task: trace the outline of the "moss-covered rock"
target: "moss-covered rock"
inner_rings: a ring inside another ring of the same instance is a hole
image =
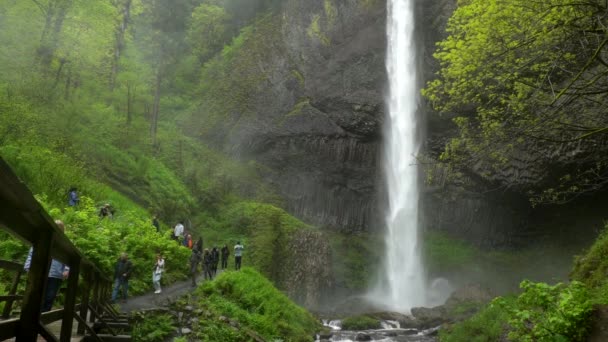
[[[312,341],[314,335],[321,327],[320,323],[308,312],[294,303],[284,294],[273,286],[271,282],[251,268],[246,267],[238,271],[226,272],[218,276],[214,281],[207,282],[196,291],[198,298],[197,306],[202,309],[210,311],[211,314],[206,316],[216,320],[223,316],[224,329],[230,325],[237,326],[240,335],[247,337],[246,332],[250,330],[268,340],[281,339],[288,341]],[[207,329],[206,322],[202,321],[198,330],[194,332],[202,341],[216,341],[225,340],[221,329]],[[244,339],[238,338],[234,341],[240,341]]]
[[[364,330],[377,329],[381,328],[381,323],[379,319],[365,315],[360,315],[362,316],[357,316],[345,318],[342,322],[342,329],[347,330]]]

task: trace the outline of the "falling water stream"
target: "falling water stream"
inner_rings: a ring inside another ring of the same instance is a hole
[[[414,37],[414,0],[388,0],[387,37],[388,44],[386,61],[389,83],[389,92],[387,102],[389,115],[386,130],[385,159],[384,163],[386,175],[389,202],[386,217],[386,248],[385,265],[381,283],[374,299],[384,306],[402,312],[408,312],[413,307],[426,305],[426,293],[425,274],[421,261],[418,232],[418,170],[415,158],[419,149],[417,118],[418,91],[417,82],[416,53]]]
[[[385,133],[385,145],[384,164],[386,175],[389,202],[386,214],[386,249],[385,262],[378,285],[366,298],[378,307],[407,314],[415,307],[442,304],[444,299],[436,300],[434,292],[447,292],[440,285],[448,281],[439,279],[432,282],[431,289],[427,289],[426,275],[421,261],[418,231],[418,204],[419,200],[418,173],[416,158],[419,148],[419,140],[417,120],[418,89],[414,32],[415,24],[414,9],[414,0],[388,0],[387,35],[388,44],[386,62],[389,84],[389,92],[387,97],[388,115]],[[328,321],[324,324],[332,330],[331,337],[319,337],[318,341],[357,341],[361,340],[422,342],[436,340],[432,335],[436,328],[428,330],[402,329],[397,321],[382,321],[383,329],[363,331],[342,331],[340,320]]]

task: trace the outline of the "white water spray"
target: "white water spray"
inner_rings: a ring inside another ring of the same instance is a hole
[[[426,282],[421,260],[418,236],[418,171],[415,158],[419,150],[416,115],[418,99],[414,34],[414,0],[388,0],[387,38],[388,45],[386,62],[390,89],[388,100],[389,118],[386,129],[385,163],[389,200],[386,218],[386,254],[382,280],[374,296],[376,301],[385,307],[407,313],[413,307],[426,305]]]

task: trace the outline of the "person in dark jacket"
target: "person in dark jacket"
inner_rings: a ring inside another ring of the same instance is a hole
[[[111,204],[107,203],[100,209],[99,213],[99,217],[102,219],[106,217],[111,218],[113,217],[115,211],[114,210],[110,205]]]
[[[123,303],[126,302],[128,293],[128,281],[131,275],[133,268],[132,264],[128,257],[127,253],[122,252],[120,257],[115,266],[114,275],[114,286],[112,294],[112,302],[116,301],[120,291],[122,295],[122,299]]]
[[[217,246],[214,246],[211,252],[212,260],[212,273],[214,277],[216,276],[217,272],[217,270],[220,258],[220,254],[218,249]]]
[[[203,256],[204,272],[205,279],[209,279],[209,280],[213,279],[212,268],[213,262],[213,258],[209,250],[205,248]]]
[[[190,259],[190,274],[192,282],[192,287],[196,286],[196,280],[197,270],[198,264],[203,260],[202,251],[201,253],[202,248],[202,244],[199,245],[198,241],[196,245],[192,250],[192,251]]]
[[[228,259],[230,254],[229,249],[226,244],[222,247],[221,252],[221,268],[223,269],[227,268]]]

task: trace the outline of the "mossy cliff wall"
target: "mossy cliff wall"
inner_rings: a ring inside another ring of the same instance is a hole
[[[385,81],[384,59],[385,41],[384,31],[385,3],[381,1],[351,1],[323,0],[301,1],[285,1],[281,9],[260,18],[246,29],[224,52],[206,65],[203,71],[205,83],[200,91],[201,106],[185,124],[189,133],[211,143],[236,158],[257,163],[264,178],[277,189],[284,199],[283,206],[291,213],[309,223],[340,230],[359,231],[369,228],[377,208],[377,185],[380,180],[378,162],[380,151],[380,134],[383,116],[383,93]]]

